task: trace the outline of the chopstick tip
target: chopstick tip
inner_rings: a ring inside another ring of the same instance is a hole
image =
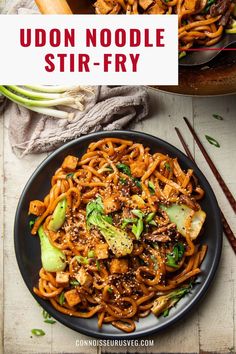
[[[183,117],[183,118],[185,122],[188,126],[191,126],[189,119],[187,117]]]

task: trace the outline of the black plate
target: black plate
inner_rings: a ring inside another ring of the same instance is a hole
[[[66,144],[53,153],[43,161],[31,177],[27,183],[20,198],[16,213],[14,230],[15,252],[19,267],[24,280],[29,290],[42,307],[52,316],[57,320],[67,326],[79,332],[96,337],[111,338],[130,338],[139,337],[154,333],[166,328],[187,314],[206,292],[215,274],[219,262],[222,245],[222,229],[220,211],[214,194],[209,184],[204,176],[194,163],[180,151],[175,147],[160,139],[153,136],[138,132],[130,131],[114,131],[112,132],[98,132],[80,138]],[[189,168],[193,168],[200,183],[206,192],[204,199],[201,203],[202,207],[207,213],[207,217],[203,235],[199,238],[199,242],[208,244],[208,251],[205,259],[201,267],[202,273],[197,277],[199,283],[194,286],[192,292],[179,301],[176,307],[171,310],[168,317],[155,318],[154,314],[140,320],[136,325],[136,332],[129,334],[125,334],[117,329],[110,325],[104,325],[100,331],[97,326],[97,317],[90,319],[84,319],[71,317],[63,314],[55,310],[50,303],[39,298],[32,292],[32,288],[37,284],[38,278],[38,272],[41,266],[39,240],[37,236],[31,236],[29,228],[29,223],[28,208],[31,199],[43,199],[50,189],[50,180],[55,171],[61,164],[65,156],[69,154],[80,156],[84,153],[90,143],[109,136],[130,139],[150,147],[152,152],[158,151],[177,158],[184,169]]]

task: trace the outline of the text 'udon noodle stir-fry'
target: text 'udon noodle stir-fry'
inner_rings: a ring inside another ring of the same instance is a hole
[[[68,155],[52,178],[50,191],[43,201],[35,200],[30,202],[29,213],[38,216],[30,222],[33,236],[38,233],[40,238],[42,267],[39,272],[39,282],[33,291],[41,298],[48,299],[57,310],[71,316],[90,318],[97,314],[99,329],[104,324],[110,324],[125,332],[135,331],[135,321],[152,313],[158,316],[162,315],[167,316],[170,309],[186,294],[190,291],[196,275],[200,273],[200,267],[207,250],[205,245],[201,246],[195,243],[206,217],[198,202],[204,195],[204,191],[199,185],[192,169],[182,170],[177,160],[159,152],[151,153],[149,148],[135,142],[111,137],[91,143],[86,153],[80,158]]]
[[[179,41],[181,50],[186,50],[197,44],[197,45],[210,46],[216,43],[220,40],[225,29],[234,27],[234,18],[236,14],[235,7],[235,0],[97,0],[94,5],[97,14],[166,14],[177,14],[179,23]],[[233,32],[236,32],[235,27]]]

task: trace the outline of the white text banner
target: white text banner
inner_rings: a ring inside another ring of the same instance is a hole
[[[111,15],[107,16],[93,15],[48,15],[44,16],[30,15],[0,15],[0,46],[1,50],[0,61],[0,84],[4,85],[42,84],[71,84],[78,83],[84,85],[178,85],[178,32],[177,15],[161,15],[123,16]]]

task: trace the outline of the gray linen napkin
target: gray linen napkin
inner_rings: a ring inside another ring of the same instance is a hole
[[[50,151],[60,146],[65,142],[85,134],[103,129],[106,130],[120,129],[124,127],[133,120],[138,121],[148,115],[148,95],[146,89],[141,86],[121,86],[117,87],[99,86],[94,87],[95,94],[87,94],[85,97],[85,110],[82,112],[76,112],[75,118],[71,121],[49,117],[32,112],[11,102],[0,102],[0,113],[4,108],[5,116],[9,116],[9,131],[10,141],[14,152],[21,157],[29,153],[37,153]],[[33,0],[15,0],[3,10],[3,13],[14,14],[27,14],[38,13]]]
[[[107,130],[119,129],[124,127],[133,120],[139,121],[148,114],[148,95],[145,87],[133,86],[110,87],[104,86],[99,87],[95,87],[95,94],[88,94],[86,97],[86,109],[82,112],[78,111],[74,119],[71,121],[64,119],[53,118],[30,111],[11,102],[6,105],[4,114],[9,117],[9,131],[10,141],[14,152],[21,157],[29,153],[39,153],[53,150],[66,142],[82,135],[97,131],[102,129]]]

